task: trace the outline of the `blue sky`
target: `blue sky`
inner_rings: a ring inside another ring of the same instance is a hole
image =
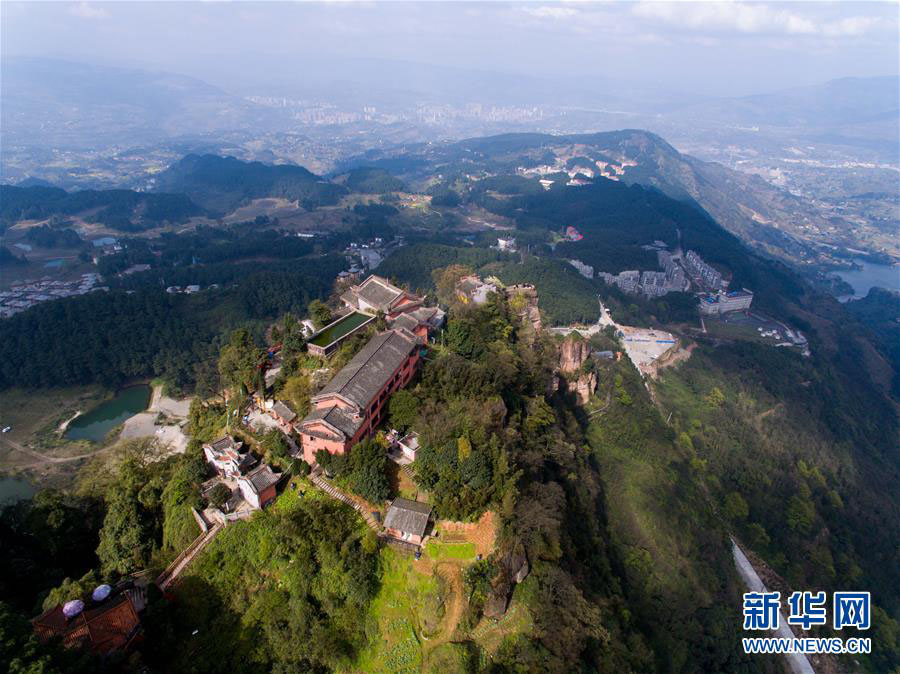
[[[595,75],[657,83],[668,88],[713,95],[741,95],[812,83],[843,76],[894,75],[898,74],[898,3],[690,2],[538,2],[516,3],[373,2],[279,3],[257,2],[119,2],[27,3],[3,2],[0,11],[2,26],[2,55],[41,55],[112,64],[158,68],[198,76],[228,89],[230,72],[238,66],[265,69],[275,64],[295,63],[301,69],[305,57],[369,57],[539,75]]]

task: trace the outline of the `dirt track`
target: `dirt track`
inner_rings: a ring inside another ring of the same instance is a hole
[[[445,603],[445,612],[439,633],[423,644],[423,662],[428,654],[441,645],[451,641],[465,609],[464,590],[460,565],[452,562],[442,562],[435,565],[435,572],[446,582],[449,593]]]

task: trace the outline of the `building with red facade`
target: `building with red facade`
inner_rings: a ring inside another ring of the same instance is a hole
[[[110,597],[100,601],[94,601],[89,598],[68,603],[80,605],[74,614],[67,614],[64,605],[60,604],[46,611],[32,621],[33,629],[39,641],[45,643],[54,638],[59,638],[65,648],[83,647],[100,654],[106,654],[118,650],[125,650],[138,638],[141,628],[138,612],[131,595],[125,591],[113,593]]]
[[[360,284],[353,286],[340,296],[342,301],[347,307],[353,310],[372,315],[382,312],[387,320],[389,321],[404,313],[412,311],[421,306],[424,302],[424,298],[404,290],[392,284],[385,279],[376,275],[371,275]]]
[[[311,398],[312,410],[297,427],[303,447],[303,457],[308,463],[314,464],[316,451],[325,450],[332,454],[344,454],[354,445],[373,433],[384,417],[386,404],[392,394],[409,382],[418,367],[423,339],[404,327],[397,327],[374,336],[330,382],[321,392]]]

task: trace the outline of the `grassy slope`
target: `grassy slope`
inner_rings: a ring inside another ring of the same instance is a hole
[[[718,651],[723,659],[729,656],[721,644],[739,629],[740,603],[737,581],[725,534],[700,488],[688,454],[674,442],[674,434],[665,425],[633,367],[624,360],[602,379],[598,395],[612,394],[609,409],[593,418],[587,430],[587,439],[603,483],[609,532],[626,584],[625,595],[637,619],[661,643],[667,643],[668,661],[656,663],[661,671],[680,670],[696,658],[684,649],[685,641],[698,643],[696,618],[701,613],[719,612],[717,619],[706,622],[722,630]],[[615,376],[622,376],[622,386],[614,386]],[[720,666],[727,668],[735,663],[722,659]]]
[[[369,647],[361,653],[352,671],[385,673],[418,672],[421,666],[423,642],[421,609],[427,597],[439,594],[440,588],[437,579],[420,573],[413,568],[412,558],[401,554],[390,548],[384,548],[381,552],[381,589],[371,604],[367,618],[368,625]]]

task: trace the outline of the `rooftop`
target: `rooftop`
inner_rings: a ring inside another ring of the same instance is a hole
[[[289,423],[298,416],[282,401],[275,401],[272,410],[277,416],[286,422]]]
[[[85,601],[86,606],[82,612],[68,620],[63,613],[63,605],[61,604],[43,613],[32,621],[37,638],[43,642],[56,637],[61,637],[64,646],[69,647],[83,644],[95,651],[104,653],[127,646],[136,633],[140,623],[137,614],[130,598],[125,592],[120,592],[101,602]]]
[[[337,429],[343,433],[349,438],[353,437],[363,422],[363,417],[349,414],[336,405],[330,407],[321,409],[314,409],[304,418],[303,423],[319,420],[323,421]]]
[[[209,445],[215,453],[225,452],[227,450],[239,450],[243,444],[242,442],[236,442],[232,436],[226,436],[213,442]]]
[[[262,464],[241,478],[249,483],[254,493],[259,494],[269,487],[278,482],[279,476],[275,474],[267,464]]]
[[[394,529],[401,532],[419,536],[423,536],[433,507],[429,504],[397,497],[391,504],[386,514],[384,524],[385,528]]]
[[[400,298],[404,293],[404,291],[383,278],[376,275],[371,275],[359,285],[352,288],[352,292],[367,303],[383,311],[387,312],[393,302]]]
[[[403,364],[418,344],[416,337],[407,330],[400,328],[386,331],[373,337],[329,383],[314,397],[313,401],[324,399],[332,395],[338,395],[363,409],[367,407],[391,377]]]

